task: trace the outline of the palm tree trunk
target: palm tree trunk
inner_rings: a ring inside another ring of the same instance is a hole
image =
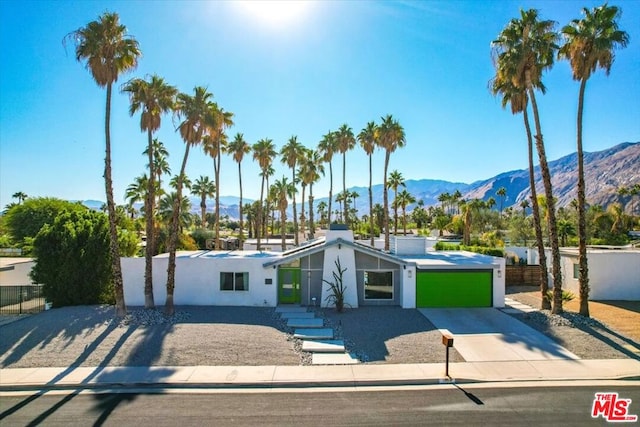
[[[541,309],[546,310],[551,310],[551,303],[548,298],[548,276],[546,264],[546,255],[544,245],[539,206],[537,196],[537,191],[535,185],[535,180],[533,156],[533,141],[527,111],[525,107],[523,114],[524,123],[527,135],[528,145],[529,171],[529,180],[531,192],[533,219],[534,217],[534,226],[539,257],[540,269],[540,288],[542,300]]]
[[[286,251],[286,209],[280,209],[280,217],[281,223],[280,228],[281,228],[280,232],[281,236],[281,247],[283,252]]]
[[[348,227],[349,220],[348,222],[347,211],[347,203],[346,182],[346,150],[343,154],[343,193],[344,197],[343,204],[343,221]]]
[[[553,195],[550,172],[548,167],[542,133],[541,133],[539,116],[534,92],[527,72],[527,88],[531,102],[536,130],[535,140],[539,158],[542,177],[544,185],[547,207],[547,213],[552,259],[553,289],[553,299],[552,314],[559,314],[563,312],[562,301],[562,282],[558,236],[555,211],[555,201]]]
[[[304,204],[306,188],[306,185],[302,184],[302,211],[300,219],[300,227],[303,237],[303,241],[307,240],[305,236],[305,219]]]
[[[215,189],[216,199],[215,203],[216,207],[216,212],[215,216],[216,220],[215,231],[216,236],[215,245],[216,250],[221,250],[220,231],[220,206],[219,202],[220,198],[220,175],[219,177],[220,169],[220,160],[221,156],[220,145],[220,141],[217,137],[217,154],[214,160],[215,170]]]
[[[398,235],[398,218],[397,211],[398,213],[397,198],[397,186],[394,191],[394,237]]]
[[[265,178],[263,173],[261,185],[260,202],[257,215],[256,222],[256,232],[257,244],[256,248],[259,252],[261,249],[261,236],[262,232],[263,214],[263,208],[264,186]]]
[[[369,204],[370,210],[369,208],[370,224],[370,242],[372,249],[374,246],[374,228],[373,207],[372,184],[372,156],[373,155],[369,154],[369,187],[368,191],[369,199]]]
[[[387,172],[390,155],[389,150],[386,150],[384,167],[383,190],[384,217],[385,238],[384,250],[388,252],[390,247],[389,232],[389,215],[388,211],[389,207],[388,200],[388,191]]]
[[[579,312],[582,316],[589,317],[589,307],[588,303],[589,291],[588,261],[587,256],[587,250],[586,215],[585,208],[586,202],[585,197],[584,156],[582,142],[582,128],[583,110],[584,94],[587,80],[583,78],[580,85],[578,109],[577,120],[577,143],[578,177],[577,191],[578,201],[578,224],[579,246],[579,273],[580,303]]]
[[[203,194],[201,197],[200,208],[201,206],[201,217],[202,227],[205,228],[206,216],[206,194]]]
[[[406,236],[406,207],[403,206],[402,213],[403,211],[403,236]]]
[[[313,184],[312,182],[309,186],[309,197],[308,201],[309,205],[309,220],[310,238],[314,240],[315,227],[314,223],[313,202],[313,195],[312,190]]]
[[[167,272],[167,281],[166,288],[167,294],[165,306],[165,313],[168,315],[174,315],[174,296],[175,280],[176,258],[176,251],[178,236],[180,211],[182,195],[182,186],[190,147],[190,143],[187,142],[179,176],[178,177],[176,192],[170,227],[169,244],[169,256]]]
[[[123,317],[126,313],[126,306],[124,297],[123,282],[120,257],[119,253],[118,238],[116,223],[115,201],[114,203],[111,164],[110,118],[111,99],[112,85],[109,81],[106,88],[107,92],[106,101],[105,124],[105,168],[104,173],[110,236],[110,251],[116,307],[116,317]]]
[[[332,191],[332,163],[333,162],[329,161],[330,182],[329,196],[328,207],[328,220],[327,229],[330,229],[331,221],[332,209],[331,211],[333,194]]]
[[[241,162],[238,162],[239,184],[240,190],[240,194],[239,217],[240,215],[239,222],[239,247],[242,251],[243,247],[243,198],[242,185],[241,166]]]
[[[297,212],[296,195],[295,164],[294,165],[292,175],[293,178],[292,183],[294,187],[293,196],[293,215],[294,235],[294,242],[295,246],[299,245],[298,223]]]
[[[153,291],[153,272],[152,270],[153,256],[154,226],[155,174],[153,170],[153,150],[152,133],[150,129],[148,131],[148,146],[149,176],[145,210],[146,218],[146,223],[145,270],[145,283],[144,287],[145,303],[145,308],[150,309],[155,307]]]

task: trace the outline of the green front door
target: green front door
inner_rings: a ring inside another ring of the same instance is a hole
[[[283,304],[299,304],[301,300],[300,283],[300,268],[281,268],[279,269],[278,280],[278,303]]]

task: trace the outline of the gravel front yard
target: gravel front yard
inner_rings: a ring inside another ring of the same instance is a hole
[[[159,312],[133,308],[122,322],[114,322],[112,306],[82,306],[53,309],[0,326],[0,368],[83,366],[168,366],[297,365],[310,363],[310,357],[300,351],[300,342],[292,338],[290,331],[272,308],[244,307],[177,307],[176,315],[168,319]],[[337,338],[344,338],[347,350],[366,363],[442,363],[445,353],[440,334],[428,320],[415,310],[407,310],[396,307],[362,307],[339,314],[332,310],[318,309],[317,316],[324,318],[326,327],[333,327]],[[633,347],[640,348],[637,342],[596,321],[587,321],[570,313],[560,317],[541,312],[518,314],[513,317],[552,337],[574,354],[586,359],[631,358],[640,359],[640,353],[634,352]],[[463,362],[463,358],[453,349],[450,354],[451,362]],[[519,293],[510,293],[510,298],[519,299]]]

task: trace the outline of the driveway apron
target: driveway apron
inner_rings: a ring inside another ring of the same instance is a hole
[[[443,333],[447,331],[454,336],[454,347],[467,362],[496,361],[525,361],[566,359],[580,359],[550,338],[508,315],[494,308],[424,308],[418,310],[437,328]]]

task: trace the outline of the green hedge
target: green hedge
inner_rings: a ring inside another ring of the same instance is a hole
[[[460,244],[449,243],[443,242],[436,242],[435,249],[439,251],[454,251],[459,250],[466,251],[497,257],[504,257],[505,255],[504,249],[500,248],[494,248],[478,246],[468,246]]]

